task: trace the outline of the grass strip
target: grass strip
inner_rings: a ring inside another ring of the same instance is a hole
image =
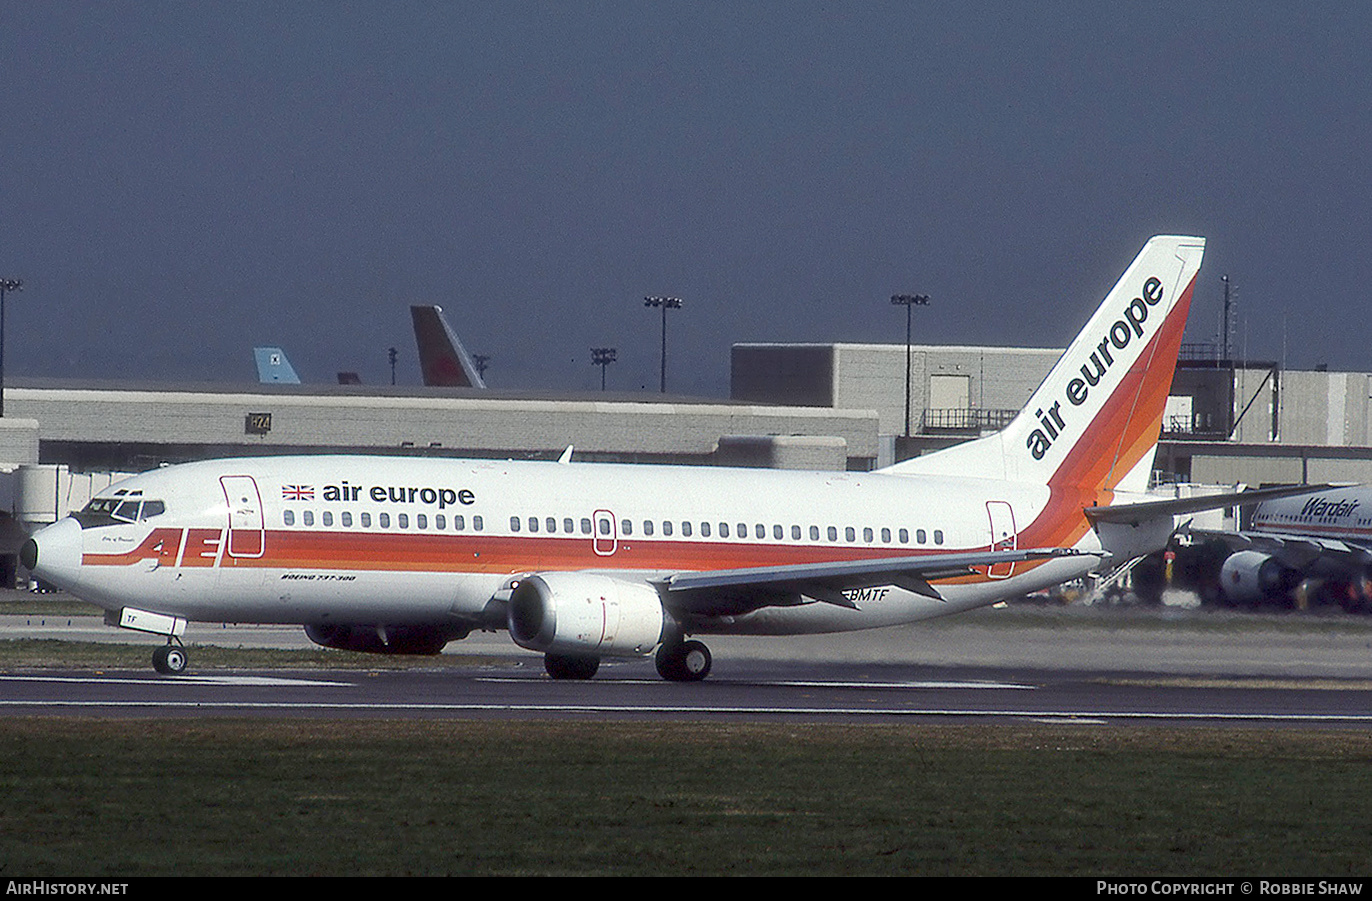
[[[1369,872],[1365,825],[1372,820],[1372,742],[1363,732],[1026,726],[817,725],[504,721],[97,720],[35,717],[0,719],[1,860],[8,873],[28,876],[253,875],[1182,875],[1345,876]]]

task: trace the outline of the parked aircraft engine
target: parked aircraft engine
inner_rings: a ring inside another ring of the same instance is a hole
[[[651,653],[662,639],[666,618],[658,594],[651,586],[593,574],[577,573],[550,573],[525,578],[512,591],[508,609],[508,626],[512,639],[522,647],[547,654],[571,656],[645,656]]]
[[[305,626],[306,636],[316,644],[335,649],[394,655],[434,655],[440,653],[449,641],[467,637],[468,630],[445,627],[405,625],[401,626],[338,624],[313,624]]]
[[[1259,551],[1243,550],[1230,555],[1222,565],[1220,582],[1221,590],[1227,601],[1236,604],[1260,604],[1270,601],[1289,603],[1289,594],[1300,577],[1297,571],[1283,564],[1272,556]]]

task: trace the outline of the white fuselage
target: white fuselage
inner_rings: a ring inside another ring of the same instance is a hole
[[[1074,546],[1090,555],[1100,551],[1075,499],[1051,504],[1049,488],[987,479],[630,465],[346,456],[225,459],[170,467],[130,478],[101,495],[143,502],[142,519],[79,523],[71,517],[41,533],[38,572],[47,580],[110,610],[132,607],[195,621],[315,624],[340,623],[438,624],[460,620],[476,623],[511,580],[530,573],[593,571],[636,583],[677,572],[788,566],[989,549]],[[816,602],[777,606],[694,620],[692,631],[784,634],[873,628],[967,609],[1074,579],[1099,562],[1095,555],[994,567],[936,584],[941,599],[887,585],[846,592],[852,607]]]

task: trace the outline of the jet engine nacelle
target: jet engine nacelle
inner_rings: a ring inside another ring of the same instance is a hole
[[[328,648],[361,652],[397,655],[434,655],[440,653],[449,641],[466,637],[467,631],[441,626],[397,626],[341,624],[313,624],[305,626],[306,636],[315,643]]]
[[[645,656],[653,652],[662,639],[666,618],[658,593],[648,584],[630,582],[600,575],[579,573],[551,573],[526,577],[512,591],[508,609],[508,626],[512,639],[523,648],[556,655]]]
[[[1221,589],[1226,599],[1233,603],[1256,604],[1271,600],[1284,600],[1296,582],[1298,574],[1272,556],[1259,551],[1243,550],[1230,555],[1224,562],[1221,569]]]

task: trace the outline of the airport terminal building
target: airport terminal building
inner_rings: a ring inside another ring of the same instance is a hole
[[[369,453],[512,459],[557,459],[570,446],[579,460],[865,471],[998,429],[1020,408],[1062,352],[1053,348],[831,344],[737,344],[732,350],[730,399],[700,399],[651,394],[533,394],[462,388],[265,384],[231,385],[104,384],[22,379],[5,385],[0,439],[0,581],[13,582],[18,545],[27,531],[78,508],[114,478],[169,463],[216,457],[271,454]],[[1157,481],[1216,485],[1372,481],[1372,374],[1282,370],[1273,364],[1228,362],[1191,348],[1178,365],[1157,462]]]
[[[1209,345],[1185,345],[1173,383],[1156,464],[1156,481],[1214,485],[1249,485],[1372,482],[1372,373],[1283,370],[1275,363],[1222,360]],[[1020,409],[1060,355],[1063,349],[985,347],[911,346],[897,345],[810,344],[737,344],[732,351],[731,395],[737,401],[871,409],[878,415],[882,448],[877,463],[906,458],[999,428]]]

